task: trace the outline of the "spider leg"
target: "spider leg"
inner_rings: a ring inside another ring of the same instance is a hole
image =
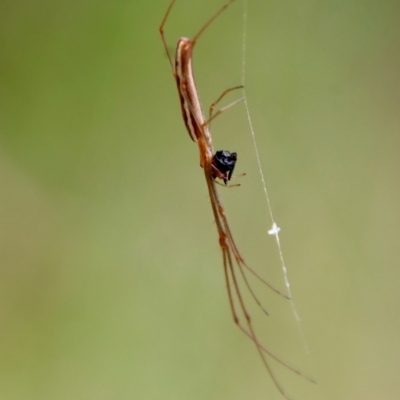
[[[172,62],[172,58],[170,54],[168,46],[165,39],[164,30],[164,26],[167,19],[175,1],[176,0],[172,0],[166,12],[159,28],[159,30],[163,44],[169,60],[169,62],[171,66],[174,77],[175,79],[175,70]]]
[[[244,97],[243,97],[236,100],[224,107],[223,107],[220,109],[207,120],[203,123],[204,127],[205,125],[209,125],[211,121],[215,119],[216,117],[220,115],[224,112],[230,108],[234,106],[240,102],[244,101]]]
[[[229,189],[241,186],[241,184],[240,183],[236,184],[224,184],[216,180],[215,183],[225,188],[228,188]]]
[[[248,333],[248,337],[253,341],[265,367],[267,370],[275,386],[278,390],[287,400],[291,400],[291,398],[285,391],[280,383],[277,379],[267,359],[264,354],[263,349],[255,333],[252,323],[251,317],[244,303],[237,280],[229,247],[224,249],[223,254],[227,254],[224,258],[224,270],[228,270],[230,274],[238,301],[240,305],[240,308],[246,320],[248,330],[243,327],[236,313],[235,309],[232,310],[235,324],[243,331]],[[230,283],[229,274],[225,273],[227,285]],[[228,289],[228,297],[230,292],[230,296],[232,296],[232,292]],[[227,245],[226,241],[224,245]],[[231,306],[233,303],[232,299]]]
[[[241,258],[236,258],[235,254],[238,250],[230,233],[230,229],[223,211],[223,207],[213,182],[212,180],[209,187],[213,212],[216,222],[219,235],[219,243],[223,256],[224,272],[232,316],[235,323],[243,333],[253,341],[272,380],[279,391],[286,399],[290,399],[279,382],[276,378],[265,356],[267,355],[294,373],[315,384],[317,383],[315,379],[295,368],[277,356],[267,348],[260,343],[256,335],[252,324],[251,317],[247,310],[242,297],[237,279],[232,257],[232,252],[238,267],[246,286],[250,291],[257,304],[266,312],[261,305],[251,288],[244,273],[243,266],[248,266],[243,263]],[[231,283],[233,283],[234,290],[242,311],[247,323],[247,328],[241,323],[237,313],[233,299],[234,295],[232,292]]]
[[[217,225],[219,236],[219,243],[223,256],[224,272],[228,294],[229,302],[233,319],[236,325],[252,340],[256,347],[261,359],[277,389],[287,400],[291,400],[277,379],[265,356],[264,351],[255,333],[253,326],[251,317],[245,305],[236,276],[231,253],[230,243],[224,229],[218,210],[221,206],[214,184],[209,175],[205,175],[209,185],[212,207]],[[242,324],[237,313],[232,293],[231,282],[233,283],[234,290],[242,313],[246,320],[247,330]],[[238,269],[241,269],[240,264]]]
[[[264,279],[254,270],[246,263],[244,259],[240,253],[234,240],[228,222],[224,209],[219,201],[219,208],[218,212],[222,220],[226,234],[228,240],[231,246],[232,251],[238,265],[243,266],[248,270],[262,282],[273,291],[279,295],[291,301],[291,298],[277,289],[267,281]]]
[[[213,112],[213,111],[216,106],[229,92],[240,89],[241,89],[245,87],[243,85],[239,85],[228,89],[223,92],[216,101],[212,103],[209,109],[209,120],[210,122]]]

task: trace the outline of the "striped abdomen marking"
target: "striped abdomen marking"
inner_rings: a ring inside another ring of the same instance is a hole
[[[201,131],[204,120],[203,113],[194,82],[192,64],[192,54],[193,42],[189,39],[184,37],[179,39],[176,50],[175,65],[175,72],[183,119],[189,134],[193,141],[196,141],[204,135]]]

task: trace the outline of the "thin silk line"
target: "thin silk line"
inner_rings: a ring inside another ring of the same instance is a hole
[[[247,26],[247,18],[248,2],[247,0],[243,0],[243,26],[242,49],[242,84],[244,87],[243,91],[244,97],[244,103],[250,130],[255,151],[261,179],[272,223],[272,228],[267,232],[271,235],[275,236],[285,283],[287,289],[287,293],[291,300],[290,300],[292,312],[296,320],[305,353],[309,355],[309,350],[301,324],[301,320],[295,306],[292,296],[288,276],[288,272],[285,264],[279,236],[280,229],[274,220],[270,198],[268,194],[265,178],[263,171],[257,143],[248,104],[247,98],[245,81],[246,71],[246,58]]]

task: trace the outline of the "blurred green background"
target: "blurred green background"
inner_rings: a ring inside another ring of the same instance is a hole
[[[9,400],[124,399],[283,399],[272,384],[251,342],[233,325],[228,304],[219,247],[196,145],[190,140],[181,120],[177,91],[157,30],[169,1],[28,1],[2,1],[0,17],[0,316],[0,398]],[[310,352],[306,354],[290,303],[258,285],[256,289],[271,314],[268,318],[251,308],[257,331],[265,344],[284,359],[318,378],[318,387],[273,364],[281,382],[294,399],[394,399],[400,396],[399,240],[400,50],[399,2],[393,1],[248,1],[246,91],[276,221],[282,229],[281,239],[293,295]],[[212,125],[215,148],[239,152],[237,173],[247,172],[240,188],[221,190],[236,240],[247,261],[274,285],[285,288],[274,239],[266,234],[270,224],[243,103],[218,118]],[[242,83],[242,1],[237,0],[202,36],[193,56],[197,82],[205,109],[225,89]],[[178,0],[164,29],[172,52],[179,36],[192,36],[224,1]],[[225,104],[241,95],[232,93]]]

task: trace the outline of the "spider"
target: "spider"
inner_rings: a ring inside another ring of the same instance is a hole
[[[289,297],[272,286],[248,265],[239,250],[233,237],[231,230],[216,184],[220,178],[226,186],[231,179],[237,159],[237,153],[224,150],[214,152],[210,130],[210,122],[226,110],[243,100],[243,97],[222,108],[214,113],[214,109],[225,96],[232,91],[242,89],[242,85],[225,90],[214,103],[210,106],[208,120],[204,116],[195,84],[192,66],[192,53],[198,39],[205,30],[234,0],[230,0],[224,5],[206,22],[192,39],[182,37],[178,40],[175,53],[175,62],[173,63],[164,34],[164,25],[176,0],[172,0],[166,12],[159,28],[160,35],[171,66],[173,76],[176,82],[180,101],[183,120],[190,137],[198,145],[200,158],[200,165],[203,169],[219,239],[219,243],[222,253],[224,274],[232,316],[235,323],[253,342],[275,386],[284,397],[289,400],[289,397],[277,379],[269,363],[268,356],[280,363],[293,372],[315,383],[313,379],[286,363],[261,344],[255,332],[250,315],[245,304],[238,281],[238,275],[242,277],[244,283],[257,304],[267,314],[249,283],[244,270],[248,271],[276,293],[288,299]],[[245,323],[241,322],[234,300],[234,296],[244,317]]]

